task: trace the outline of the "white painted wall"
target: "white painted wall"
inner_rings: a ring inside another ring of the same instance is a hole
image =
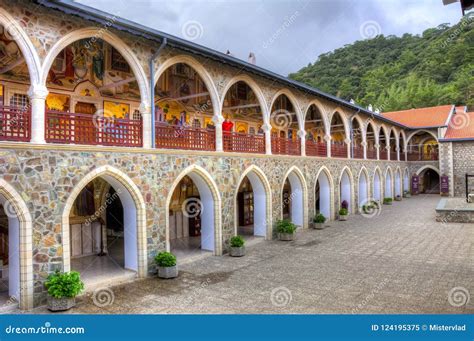
[[[304,216],[303,201],[303,187],[300,180],[297,175],[292,171],[288,176],[291,188],[290,202],[291,206],[291,221],[299,227],[303,227]]]
[[[400,173],[398,172],[396,172],[395,183],[395,196],[401,196],[401,184]]]
[[[328,178],[325,172],[321,172],[318,178],[319,186],[319,195],[320,209],[320,213],[324,215],[327,219],[331,219],[331,194],[330,183]]]
[[[403,182],[404,191],[409,191],[410,186],[409,185],[409,178],[408,173],[406,170],[404,173],[404,184]]]
[[[385,186],[385,197],[387,198],[391,198],[393,197],[392,184],[392,177],[390,172],[388,172],[386,173]]]
[[[191,172],[191,173],[187,175],[191,178],[198,189],[200,195],[201,205],[201,249],[211,251],[215,251],[215,236],[214,201],[212,193],[209,187],[202,177],[195,173]]]
[[[260,178],[253,172],[248,172],[247,176],[252,186],[254,198],[254,236],[261,236],[265,237],[268,223],[266,217],[266,210],[267,208],[265,188]]]
[[[364,172],[363,171],[360,175],[359,179],[358,202],[359,207],[367,203],[368,197],[368,183],[367,178]]]
[[[340,203],[341,205],[344,200],[348,202],[348,209],[349,213],[352,213],[351,196],[351,190],[350,179],[348,174],[346,170],[344,172],[341,179],[340,188]]]
[[[381,201],[381,181],[378,172],[375,172],[374,179],[374,200],[379,201]]]

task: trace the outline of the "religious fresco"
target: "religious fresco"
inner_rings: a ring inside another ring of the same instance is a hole
[[[167,69],[160,77],[155,88],[156,106],[155,113],[157,122],[166,122],[170,124],[189,124],[196,119],[200,120],[204,117],[212,117],[213,113],[212,104],[209,94],[204,83],[193,69],[184,63],[179,63]]]
[[[19,81],[22,82],[29,82],[29,74],[27,66],[20,49],[17,44],[9,33],[4,26],[0,25],[0,76],[2,79]]]
[[[63,90],[74,91],[78,85],[84,82],[90,82],[99,93],[90,93],[92,90],[88,88],[82,90],[81,95],[94,97],[98,96],[109,97],[117,97],[132,100],[140,100],[140,94],[138,85],[130,68],[121,55],[109,44],[99,39],[95,41],[88,39],[82,39],[69,45],[59,53],[53,63],[48,75],[48,87],[57,88]]]
[[[262,115],[260,106],[257,98],[255,94],[249,86],[245,82],[239,81],[230,88],[226,94],[223,107],[223,116],[231,120],[242,119],[258,122],[262,122]]]
[[[63,111],[68,112],[70,109],[70,96],[65,95],[63,94],[49,93],[46,99],[46,108],[50,110]]]
[[[107,117],[112,117],[122,119],[126,118],[130,118],[130,106],[127,104],[117,102],[105,101],[104,102],[103,106],[104,110],[104,116]]]

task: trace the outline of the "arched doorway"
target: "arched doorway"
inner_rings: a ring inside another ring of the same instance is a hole
[[[167,200],[167,218],[166,222],[167,230],[167,247],[171,252],[175,253],[178,258],[182,259],[206,252],[211,252],[216,255],[221,254],[220,210],[220,199],[217,191],[217,187],[206,171],[196,166],[191,166],[180,175],[174,182]]]
[[[374,173],[373,197],[375,201],[381,202],[382,198],[382,194],[381,177],[381,173],[379,169],[377,168]]]
[[[311,156],[316,156],[327,157],[327,144],[325,139],[326,133],[325,121],[322,113],[319,108],[315,104],[311,104],[308,109],[306,116],[305,122],[306,142],[306,155]]]
[[[252,236],[265,237],[271,240],[271,201],[270,199],[271,193],[269,184],[262,172],[257,167],[252,167],[247,169],[240,181],[235,199],[236,207],[236,214],[235,218],[236,230],[236,234],[246,236]]]
[[[300,228],[305,227],[305,198],[304,200],[305,192],[304,185],[300,174],[297,174],[296,170],[291,170],[285,178],[284,185],[282,189],[282,214],[284,219],[288,219]]]
[[[352,200],[352,177],[349,172],[347,168],[345,168],[341,174],[339,190],[340,194],[340,208],[342,208],[345,202],[347,204],[347,208],[349,212],[349,213],[353,213]]]
[[[263,116],[263,107],[262,100],[248,84],[247,82],[240,80],[230,86],[225,95],[222,110],[222,115],[225,120],[223,127],[223,145],[224,151],[233,152],[265,153],[265,135],[264,126],[265,120]]]
[[[402,197],[401,188],[402,188],[401,179],[401,171],[399,168],[396,170],[395,177],[395,196]]]
[[[408,161],[435,161],[439,159],[439,149],[438,142],[435,136],[432,132],[421,130],[414,132],[408,137],[407,153],[408,157]]]
[[[367,171],[363,168],[360,172],[359,176],[358,187],[358,205],[359,211],[363,205],[367,204],[368,200],[369,184],[368,180]]]
[[[387,198],[393,198],[393,194],[392,177],[392,173],[390,169],[388,169],[386,170],[385,179],[385,186],[384,197]]]
[[[346,132],[346,127],[344,119],[340,113],[336,111],[333,115],[331,121],[330,125],[331,143],[331,157],[347,158],[348,154],[346,141],[347,137]]]
[[[376,147],[377,141],[376,130],[374,127],[372,122],[368,122],[366,131],[367,155],[367,159],[371,159],[376,160],[377,158],[377,151]]]
[[[410,190],[410,180],[409,173],[408,169],[405,169],[403,179],[403,188],[404,192],[409,192]]]
[[[214,93],[209,87],[209,81],[188,62],[181,61],[173,64],[162,70],[154,88],[155,96],[155,142],[157,148],[197,150],[216,150],[216,139],[215,134],[216,130],[214,113],[216,109],[214,105],[215,101]]]
[[[332,208],[332,180],[329,172],[326,168],[322,168],[319,172],[316,183],[315,190],[315,210],[316,214],[320,213],[324,215],[328,219],[333,219]]]
[[[438,171],[430,167],[426,167],[426,168],[418,172],[418,174],[420,177],[420,193],[431,194],[440,194],[440,176]]]

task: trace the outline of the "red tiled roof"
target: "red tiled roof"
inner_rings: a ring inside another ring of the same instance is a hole
[[[465,107],[456,107],[456,113],[452,116],[448,126],[448,128],[444,137],[446,139],[457,139],[474,138],[474,112],[465,112]]]
[[[425,127],[438,127],[445,126],[449,116],[453,107],[452,105],[444,105],[440,106],[414,109],[382,113],[382,116],[402,124],[406,126],[414,128]]]

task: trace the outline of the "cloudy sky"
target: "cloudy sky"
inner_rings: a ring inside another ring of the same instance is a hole
[[[434,27],[442,23],[457,23],[462,16],[459,3],[446,6],[442,5],[442,0],[244,0],[200,0],[78,0],[82,3],[168,33],[223,52],[229,49],[235,57],[247,60],[250,51],[255,54],[257,64],[285,76],[316,60],[317,56],[358,40],[369,38],[379,33],[386,35],[401,35],[408,32],[418,34],[427,28]]]

